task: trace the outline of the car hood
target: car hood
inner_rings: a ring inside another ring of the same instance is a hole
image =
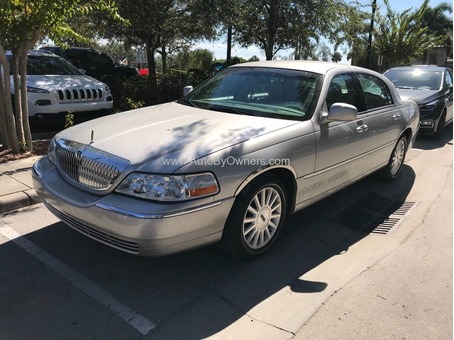
[[[400,96],[402,100],[407,100],[409,99],[414,101],[419,104],[423,103],[427,103],[433,99],[437,99],[439,91],[437,90],[420,90],[404,89],[400,89],[398,88],[396,89]]]
[[[105,84],[91,77],[84,75],[27,75],[27,86],[45,89],[51,91],[60,89],[65,88],[72,88],[76,87],[80,88],[103,87],[107,86]]]
[[[137,167],[144,164],[147,170],[167,172],[172,172],[187,163],[223,149],[237,145],[251,139],[298,123],[298,121],[267,118],[225,113],[199,109],[176,103],[168,103],[121,113],[96,119],[70,128],[59,133],[56,137],[83,143],[128,160],[132,166]],[[93,132],[93,141],[90,140]]]

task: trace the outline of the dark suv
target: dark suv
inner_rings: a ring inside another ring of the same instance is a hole
[[[418,105],[420,109],[420,134],[432,134],[438,137],[442,135],[446,125],[452,123],[453,117],[453,74],[451,69],[444,67],[420,65],[422,66],[413,66],[393,67],[383,74],[392,81],[402,99],[410,99],[415,101]]]
[[[113,59],[100,51],[90,48],[72,47],[65,50],[59,47],[51,47],[49,46],[40,48],[40,50],[49,51],[66,59],[79,69],[85,70],[86,74],[95,78],[99,78],[105,75],[134,76],[139,74],[137,68],[121,65],[113,61]]]

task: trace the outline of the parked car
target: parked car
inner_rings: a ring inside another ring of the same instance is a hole
[[[419,111],[415,102],[401,100],[391,82],[381,74],[363,68],[329,63],[304,61],[268,61],[239,64],[219,71],[179,101],[135,110],[72,127],[57,134],[51,143],[48,155],[40,159],[33,167],[34,187],[49,210],[74,229],[98,241],[129,253],[141,255],[164,255],[220,241],[228,252],[237,257],[246,258],[261,255],[271,247],[282,229],[287,214],[293,213],[376,171],[385,179],[392,180],[399,176],[407,149],[414,143],[419,127]]]
[[[37,51],[29,51],[27,65],[27,92],[29,116],[31,120],[36,119],[56,118],[58,116],[64,116],[67,112],[76,113],[93,113],[98,112],[102,114],[110,113],[113,107],[113,99],[109,87],[105,84],[93,78],[83,74],[67,61],[60,57],[53,54]],[[11,78],[11,90],[13,97],[15,93],[12,75]],[[11,52],[6,53],[7,58],[11,64],[12,56]],[[11,75],[13,70],[11,66]]]
[[[73,47],[65,49],[55,46],[46,46],[40,48],[40,50],[49,51],[66,59],[79,69],[83,69],[86,73],[88,75],[98,79],[104,75],[131,76],[137,76],[139,72],[137,68],[117,63],[110,57],[104,53],[98,50],[90,48]]]
[[[419,66],[408,66],[391,68],[383,74],[392,81],[401,97],[404,99],[411,99],[417,102],[420,110],[420,134],[432,134],[439,137],[443,134],[445,127],[453,121],[453,77],[452,70],[446,67],[430,66],[421,65]]]

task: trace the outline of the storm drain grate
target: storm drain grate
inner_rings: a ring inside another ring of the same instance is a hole
[[[337,221],[344,225],[359,231],[363,232],[381,234],[388,234],[397,229],[402,223],[411,213],[420,202],[411,202],[399,200],[395,200],[373,193],[369,193],[350,208],[348,209],[337,218]]]

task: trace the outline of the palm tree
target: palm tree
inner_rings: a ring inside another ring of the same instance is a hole
[[[447,50],[447,55],[452,57],[453,45],[452,32],[453,22],[452,18],[447,15],[447,13],[452,14],[453,12],[452,6],[449,2],[445,2],[438,4],[435,8],[428,7],[423,16],[421,20],[423,26],[427,26],[430,31],[437,36],[442,36],[446,37],[444,44]]]

